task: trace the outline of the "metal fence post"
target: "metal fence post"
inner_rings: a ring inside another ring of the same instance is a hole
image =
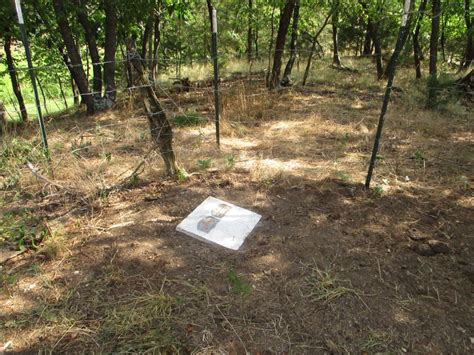
[[[27,35],[25,27],[24,22],[20,0],[15,0],[15,5],[18,18],[18,21],[25,50],[28,66],[28,70],[34,93],[36,106],[41,133],[42,140],[46,156],[49,161],[49,152],[46,132],[43,117],[42,115],[40,101],[37,87],[35,74],[32,62],[30,49]]]
[[[217,47],[217,15],[216,10],[214,7],[212,10],[212,52],[214,71],[214,84],[215,118],[216,140],[218,146],[220,146],[220,108],[219,85],[218,58]]]

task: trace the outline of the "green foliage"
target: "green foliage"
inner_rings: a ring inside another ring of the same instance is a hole
[[[228,274],[228,280],[230,284],[232,292],[233,292],[238,295],[245,295],[243,296],[249,295],[252,291],[253,288],[251,284],[247,282],[237,275],[236,271],[232,269],[231,269]]]
[[[377,197],[381,197],[383,195],[384,191],[384,190],[383,186],[379,185],[377,185],[373,190],[375,196]]]
[[[49,235],[49,231],[39,218],[36,217],[28,211],[21,208],[20,210],[10,211],[3,213],[0,218],[0,247],[8,248],[17,250],[32,249],[36,249],[44,238]]]
[[[202,123],[206,121],[203,117],[196,113],[191,112],[191,113],[180,114],[175,116],[172,120],[172,123],[176,126],[184,127],[185,126],[194,126]]]
[[[187,181],[189,179],[189,175],[185,169],[181,167],[182,168],[179,168],[177,173],[178,177],[178,180],[181,182]]]
[[[208,169],[211,165],[211,159],[202,159],[197,161],[199,168],[204,169]]]

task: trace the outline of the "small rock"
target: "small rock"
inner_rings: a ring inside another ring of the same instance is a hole
[[[423,234],[418,231],[411,231],[409,235],[409,238],[415,241],[423,241],[429,238],[427,236]]]
[[[427,241],[428,245],[430,246],[434,253],[439,253],[444,254],[449,253],[450,249],[447,243],[442,242],[437,240],[432,239]]]
[[[435,253],[429,245],[424,243],[422,244],[415,244],[413,248],[414,251],[418,254],[422,256],[431,256],[435,255]]]

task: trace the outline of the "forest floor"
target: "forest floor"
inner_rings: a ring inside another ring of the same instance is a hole
[[[175,151],[184,172],[179,180],[164,179],[161,159],[157,153],[148,157],[142,169],[124,184],[96,198],[84,198],[127,177],[149,151],[148,124],[133,99],[122,98],[119,109],[88,117],[80,113],[59,115],[48,122],[56,187],[34,177],[26,167],[17,171],[16,188],[4,194],[2,216],[34,216],[34,222],[25,221],[23,229],[43,225],[47,234],[38,250],[16,256],[1,266],[0,347],[7,343],[10,351],[99,352],[152,352],[209,354],[364,353],[474,353],[474,238],[472,183],[474,156],[472,109],[459,102],[434,110],[425,110],[414,85],[395,91],[388,114],[372,190],[366,191],[363,185],[383,93],[383,83],[361,83],[356,74],[325,68],[332,80],[320,80],[304,88],[295,87],[268,94],[259,76],[223,83],[223,134],[220,150],[216,148],[212,123],[175,126]],[[176,225],[209,195],[257,212],[264,217],[238,252],[206,244],[175,231]],[[212,92],[208,88],[162,96],[162,102],[175,121],[212,116]],[[33,127],[8,143],[12,148],[39,142]]]

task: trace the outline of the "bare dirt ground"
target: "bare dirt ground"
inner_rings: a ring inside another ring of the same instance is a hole
[[[138,178],[91,202],[77,204],[77,199],[32,177],[26,169],[22,173],[22,185],[34,194],[32,199],[12,201],[6,208],[29,208],[55,231],[54,254],[43,248],[16,258],[2,266],[2,273],[15,276],[15,282],[4,282],[0,302],[0,346],[11,340],[10,351],[99,352],[151,352],[208,354],[365,353],[472,353],[474,349],[474,240],[472,184],[473,161],[472,110],[459,104],[436,111],[423,110],[409,91],[397,92],[392,100],[372,191],[364,191],[363,183],[381,100],[381,86],[358,85],[355,79],[335,72],[335,84],[317,82],[303,89],[298,87],[271,94],[266,93],[260,79],[225,84],[222,150],[215,149],[212,124],[175,128],[176,155],[189,175],[178,181],[163,178],[162,163],[158,155],[149,156]],[[124,98],[122,108],[88,118],[80,114],[55,119],[48,123],[57,183],[83,196],[113,183],[134,169],[149,148],[146,120],[137,116],[138,108]],[[256,230],[237,253],[198,241],[174,231],[177,224],[209,195],[260,213],[263,217]],[[170,112],[177,113],[179,109],[211,116],[211,92],[200,91],[161,98]]]

